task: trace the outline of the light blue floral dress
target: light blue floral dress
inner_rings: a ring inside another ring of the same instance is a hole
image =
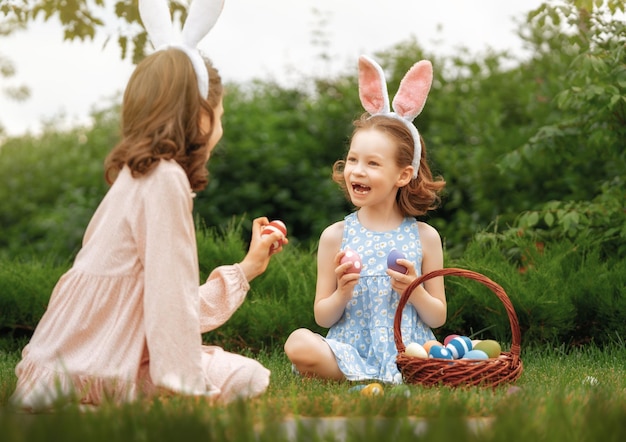
[[[414,218],[405,218],[399,227],[391,231],[377,232],[369,230],[360,224],[356,211],[346,216],[341,249],[348,248],[357,252],[363,261],[359,280],[340,320],[330,328],[325,339],[334,353],[339,367],[349,381],[374,380],[391,383],[402,383],[402,377],[396,365],[397,350],[395,345],[393,328],[395,313],[401,296],[391,288],[390,277],[386,274],[388,253],[394,248],[402,252],[408,260],[412,261],[419,275],[421,273],[422,251],[417,222]],[[431,329],[422,322],[413,306],[407,304],[402,315],[401,330],[403,340],[406,346],[411,342],[423,343],[435,338]]]

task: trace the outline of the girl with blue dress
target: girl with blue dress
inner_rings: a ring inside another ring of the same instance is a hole
[[[396,364],[397,351],[394,340],[394,319],[400,296],[417,276],[443,268],[443,252],[441,239],[436,229],[416,218],[437,207],[440,201],[439,194],[446,183],[441,179],[434,179],[427,163],[424,143],[412,122],[422,109],[432,82],[432,65],[424,60],[415,64],[402,81],[390,111],[383,70],[371,59],[362,56],[359,60],[359,90],[361,101],[367,112],[355,122],[349,150],[344,160],[336,162],[333,168],[333,178],[342,188],[357,210],[324,230],[319,238],[317,280],[314,313],[317,324],[329,330],[325,337],[303,328],[295,330],[286,341],[284,349],[295,370],[304,376],[338,380],[360,381],[373,380],[397,384],[403,381]],[[444,324],[446,319],[446,303],[443,276],[426,281],[412,292],[402,314],[401,329],[405,346],[412,342],[423,343],[434,338],[432,330]],[[388,269],[387,256],[394,248],[405,256],[395,261],[407,271]],[[347,251],[356,252],[362,261],[358,270],[351,261],[342,262]]]

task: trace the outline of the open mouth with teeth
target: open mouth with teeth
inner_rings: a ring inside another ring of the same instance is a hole
[[[357,194],[365,194],[369,192],[371,187],[356,183],[352,183],[352,188],[354,193]]]

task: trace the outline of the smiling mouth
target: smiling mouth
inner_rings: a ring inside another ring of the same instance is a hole
[[[352,188],[354,193],[357,194],[365,194],[369,192],[371,187],[355,183],[352,183]]]

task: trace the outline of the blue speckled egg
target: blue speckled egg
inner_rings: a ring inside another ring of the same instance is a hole
[[[429,353],[429,358],[449,359],[453,359],[453,356],[449,349],[445,348],[447,347],[436,345],[434,345],[430,348]]]

